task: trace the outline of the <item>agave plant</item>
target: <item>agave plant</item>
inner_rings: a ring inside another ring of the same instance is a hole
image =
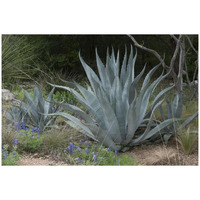
[[[96,59],[99,76],[87,65],[79,53],[79,57],[85,71],[90,84],[85,88],[75,82],[69,84],[66,80],[67,86],[62,86],[50,84],[55,87],[64,89],[72,92],[75,97],[86,109],[90,113],[88,114],[76,106],[65,103],[63,104],[63,108],[81,117],[84,121],[77,118],[67,113],[61,112],[57,112],[52,115],[57,115],[62,116],[68,119],[68,124],[84,133],[91,138],[102,143],[106,146],[114,150],[126,150],[128,147],[141,144],[160,132],[164,128],[173,123],[174,119],[168,119],[158,124],[154,122],[154,114],[157,109],[164,102],[161,99],[165,93],[172,89],[174,86],[169,87],[162,91],[155,97],[153,102],[149,109],[148,108],[150,97],[156,87],[168,74],[165,75],[161,74],[154,82],[150,83],[150,79],[154,72],[159,68],[160,64],[156,66],[148,72],[143,82],[141,89],[139,90],[138,84],[145,70],[145,65],[141,72],[135,78],[135,73],[134,71],[137,54],[137,51],[134,57],[132,45],[129,57],[127,60],[127,51],[125,48],[125,54],[120,71],[119,50],[116,59],[113,48],[110,56],[109,51],[107,49],[106,66],[104,65],[99,57],[96,48]],[[68,86],[72,86],[73,86],[80,91],[78,93],[74,88]]]
[[[25,90],[23,89],[24,98],[25,102],[19,100],[15,100],[21,105],[17,106],[13,105],[13,106],[10,111],[6,110],[7,114],[8,115],[6,115],[9,120],[14,123],[20,123],[20,125],[23,121],[26,125],[30,125],[29,124],[35,127],[38,127],[41,132],[45,130],[44,129],[53,124],[56,119],[57,116],[48,116],[48,114],[53,113],[59,109],[57,107],[55,110],[55,106],[53,102],[51,102],[51,99],[55,88],[53,88],[45,100],[43,97],[42,90],[39,90],[35,85],[33,97]]]
[[[180,119],[182,114],[183,100],[183,93],[177,93],[172,103],[170,103],[166,98],[167,110],[167,117],[165,117],[163,110],[163,106],[161,104],[160,107],[160,112],[162,119],[162,121],[166,120],[166,118],[168,119],[178,118]],[[161,131],[164,135],[164,139],[166,143],[167,143],[170,137],[174,135],[179,131],[186,127],[194,118],[198,116],[198,110],[197,112],[193,114],[193,115],[186,119],[185,120],[184,122],[180,124],[178,121],[174,120],[174,122],[168,126],[166,127]]]

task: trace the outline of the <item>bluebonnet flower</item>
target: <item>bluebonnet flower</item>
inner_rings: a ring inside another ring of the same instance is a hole
[[[80,145],[84,144],[83,143],[81,139],[80,141]]]
[[[81,158],[78,157],[77,161],[80,163],[82,162]]]
[[[98,154],[95,154],[93,151],[93,159],[95,163],[97,162],[97,158]]]
[[[18,122],[17,124],[16,122],[15,127],[17,131],[21,130],[21,128]]]
[[[4,145],[2,145],[2,149],[5,149]]]
[[[71,104],[74,104],[73,100],[71,100]]]
[[[94,146],[95,149],[97,149],[97,146]]]
[[[25,129],[25,125],[23,121],[22,120],[21,126],[24,131]]]
[[[39,139],[39,136],[36,137]]]
[[[14,139],[14,145],[17,145],[18,143],[18,139]]]
[[[89,141],[85,141],[86,146],[89,147],[90,146],[88,142]]]
[[[68,146],[69,153],[72,154],[73,154],[73,149],[74,145],[70,142],[70,146]]]
[[[34,127],[32,127],[32,133],[36,132],[35,131]]]
[[[13,156],[16,156],[16,152],[13,152]]]
[[[40,134],[40,131],[38,127],[34,129],[36,130],[35,131],[39,134]]]
[[[55,111],[55,109],[53,107],[52,110],[53,114]]]
[[[100,149],[104,148],[102,147],[104,146],[100,146]]]
[[[69,140],[72,140],[72,137],[70,137]]]
[[[86,140],[88,138],[85,134],[84,137]]]
[[[81,149],[78,145],[77,148],[80,154],[81,150]]]
[[[63,152],[64,152],[65,154],[66,150],[65,148]]]
[[[3,153],[3,159],[6,159],[7,157],[7,152],[5,150]]]
[[[25,126],[25,130],[28,130],[27,126],[26,128]]]
[[[108,148],[107,149],[110,153],[110,148]]]
[[[89,154],[89,149],[87,147],[86,152],[86,154]]]
[[[117,150],[114,152],[116,156],[117,154],[118,156],[118,151]]]

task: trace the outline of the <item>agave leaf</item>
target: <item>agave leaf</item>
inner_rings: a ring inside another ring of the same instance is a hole
[[[94,124],[89,124],[88,126],[91,130],[91,131],[95,133],[95,135],[98,140],[99,141],[106,146],[111,148],[113,150],[118,150],[116,151],[120,150],[121,147],[117,145],[113,142],[113,140],[110,135],[107,131],[105,131],[99,127]]]
[[[148,84],[150,81],[150,79],[153,74],[161,65],[161,63],[157,65],[151,70],[149,72],[146,76],[142,86],[141,91],[148,86]]]
[[[145,117],[145,118],[149,116],[152,110],[157,103],[163,96],[164,95],[169,91],[174,88],[174,86],[170,86],[172,87],[169,87],[163,90],[157,95],[152,104],[150,108]]]
[[[83,66],[89,81],[90,81],[91,86],[92,85],[94,91],[95,89],[95,88],[93,80],[91,77],[95,77],[94,78],[100,85],[100,81],[98,77],[95,73],[85,62],[82,58],[80,54],[80,51],[79,53],[79,57],[81,62]]]
[[[73,116],[67,113],[61,112],[55,112],[57,113],[49,114],[47,115],[51,116],[55,116],[53,115],[61,116],[68,119],[69,120],[71,120],[73,122],[85,131],[87,132],[87,135],[93,139],[95,139],[95,137],[88,127],[81,122],[80,120]]]
[[[129,90],[129,104],[131,104],[135,96],[138,83],[144,72],[146,67],[146,64],[143,69],[140,73],[134,80],[131,84]],[[128,96],[126,94],[123,95]],[[127,92],[126,90],[125,92]]]
[[[54,87],[49,94],[46,99],[44,103],[44,110],[45,118],[48,116],[46,115],[52,111],[52,109],[53,105],[51,101],[51,99],[55,89],[55,87]]]
[[[127,49],[125,46],[125,53],[122,65],[121,69],[120,80],[122,84],[123,87],[126,79],[126,69],[127,55]]]
[[[122,139],[121,140],[121,136],[118,121],[114,112],[108,101],[106,101],[105,95],[103,91],[104,90],[99,90],[98,94],[98,98],[101,104],[103,110],[104,116],[104,121],[107,128],[108,132],[111,136],[113,140],[117,143],[120,143]]]
[[[67,103],[63,104],[62,103],[62,107],[67,110],[81,116],[86,122],[87,123],[94,123],[94,121],[88,116],[90,115],[88,115],[82,110],[75,106],[71,105]]]
[[[146,129],[142,135],[134,140],[135,143],[138,143],[144,140],[144,138],[146,138],[149,133],[150,129],[151,129],[153,120],[154,114],[158,107],[162,104],[164,100],[162,100],[158,102],[153,109],[151,115]]]
[[[188,118],[179,126],[178,130],[181,130],[182,129],[190,123],[191,123],[191,121],[195,119],[198,115],[198,110],[196,113]]]

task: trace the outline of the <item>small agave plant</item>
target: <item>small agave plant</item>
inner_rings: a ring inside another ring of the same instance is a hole
[[[177,93],[172,103],[170,103],[166,98],[167,112],[167,116],[165,116],[162,105],[160,105],[160,112],[162,120],[163,121],[165,121],[167,119],[173,119],[178,118],[180,119],[182,114],[183,100],[183,93]],[[179,123],[178,121],[174,120],[174,122],[162,130],[161,131],[162,134],[165,133],[164,136],[164,141],[167,143],[170,137],[174,135],[180,131],[188,125],[192,120],[198,116],[198,111],[186,119],[185,120],[183,123]]]
[[[53,124],[56,119],[57,116],[48,116],[48,114],[53,113],[58,110],[58,107],[55,111],[55,106],[51,101],[52,96],[55,88],[53,88],[45,100],[43,97],[42,90],[39,90],[35,85],[33,97],[25,90],[23,89],[24,98],[25,102],[18,100],[14,100],[19,103],[19,106],[13,105],[10,110],[6,110],[6,115],[8,120],[15,124],[17,123],[21,124],[22,122],[26,125],[30,125],[36,127],[38,127],[41,132],[45,130],[44,129]]]
[[[145,70],[145,66],[136,78],[134,70],[137,53],[133,57],[133,49],[131,45],[131,52],[127,61],[127,50],[126,50],[120,71],[119,50],[115,59],[114,49],[110,55],[108,50],[107,52],[106,65],[103,64],[96,51],[96,59],[99,76],[87,65],[79,53],[79,57],[85,71],[90,84],[85,88],[75,82],[73,83],[63,82],[68,83],[68,87],[51,84],[52,86],[70,91],[75,97],[85,108],[90,113],[88,114],[79,108],[73,105],[67,103],[63,104],[63,108],[81,117],[83,121],[67,113],[61,112],[57,112],[52,115],[57,115],[62,116],[68,119],[67,123],[93,139],[114,150],[119,150],[124,151],[133,146],[144,143],[154,136],[160,136],[160,132],[165,128],[174,122],[174,118],[164,120],[158,124],[154,119],[154,114],[163,102],[162,98],[164,94],[173,88],[174,86],[167,88],[159,93],[155,98],[149,109],[148,108],[150,97],[156,87],[168,74],[164,75],[162,74],[152,83],[150,83],[150,79],[154,72],[159,68],[160,64],[156,66],[148,72],[143,82],[141,89],[139,90],[138,84]],[[78,92],[70,86],[74,86],[80,92]]]

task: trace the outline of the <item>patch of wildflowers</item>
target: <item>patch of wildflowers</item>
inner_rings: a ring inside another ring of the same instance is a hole
[[[14,139],[14,145],[17,145],[18,143],[18,139]]]

